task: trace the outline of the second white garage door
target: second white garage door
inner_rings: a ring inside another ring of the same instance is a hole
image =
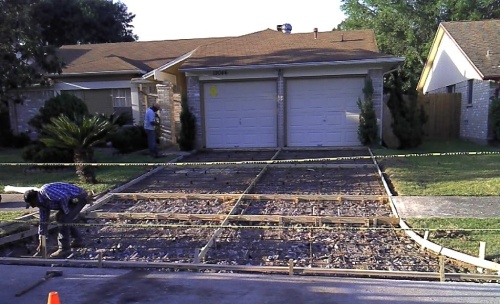
[[[332,78],[310,79],[296,79],[287,81],[286,97],[287,107],[287,146],[303,146],[308,147],[323,146],[353,146],[360,145],[357,135],[359,120],[359,109],[357,105],[358,96],[363,98],[364,77],[354,78]]]
[[[215,83],[204,83],[205,128],[207,148],[263,147],[277,147],[277,116],[276,93],[276,81],[258,81]]]

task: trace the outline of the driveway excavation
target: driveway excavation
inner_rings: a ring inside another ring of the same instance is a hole
[[[437,272],[439,268],[438,257],[422,250],[401,231],[396,229],[398,221],[393,217],[387,196],[376,166],[367,149],[318,150],[202,151],[184,158],[177,163],[168,165],[148,177],[118,193],[86,214],[87,233],[86,248],[75,250],[72,259],[98,259],[126,261],[172,262],[259,266],[287,266],[292,259],[294,266],[329,268]],[[446,272],[463,272],[468,271],[462,266],[446,261]],[[357,159],[337,159],[351,156]]]

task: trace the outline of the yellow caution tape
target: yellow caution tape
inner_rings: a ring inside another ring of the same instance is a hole
[[[430,153],[416,153],[408,154],[384,155],[366,156],[353,156],[343,157],[321,158],[292,159],[282,160],[241,161],[219,162],[163,162],[123,163],[118,163],[114,162],[110,163],[31,163],[27,162],[15,163],[0,163],[0,166],[56,166],[63,167],[79,165],[86,166],[158,166],[179,166],[177,167],[187,166],[194,167],[199,166],[222,165],[257,165],[280,164],[290,164],[310,162],[330,162],[352,160],[375,159],[398,158],[420,157],[439,156],[460,156],[483,155],[496,155],[500,154],[500,151],[481,151],[477,152],[474,151],[470,152],[452,152]]]

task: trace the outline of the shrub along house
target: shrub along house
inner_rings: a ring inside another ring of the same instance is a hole
[[[461,93],[462,99],[461,106],[460,137],[472,141],[485,144],[492,138],[492,131],[489,119],[489,108],[492,96],[498,94],[500,78],[500,20],[484,20],[480,21],[446,22],[440,24],[436,34],[425,66],[418,84],[417,89],[424,93]]]
[[[27,130],[26,120],[41,106],[46,95],[69,90],[80,97],[89,105],[90,112],[130,111],[133,115],[135,123],[141,124],[144,111],[148,104],[156,100],[162,105],[161,115],[167,141],[174,141],[179,132],[178,119],[180,94],[186,96],[189,108],[196,118],[196,148],[225,148],[305,146],[360,146],[357,136],[359,113],[356,101],[363,96],[364,81],[368,76],[373,80],[375,109],[379,120],[382,116],[382,85],[384,73],[397,67],[404,59],[379,53],[373,31],[340,31],[291,34],[287,26],[283,29],[274,30],[270,29],[237,37],[88,45],[63,46],[60,51],[67,64],[61,75],[54,77],[54,85],[48,90],[27,92],[27,99],[23,105],[10,105],[15,132]]]

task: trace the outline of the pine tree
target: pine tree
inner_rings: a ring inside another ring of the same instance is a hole
[[[374,109],[373,100],[373,86],[371,78],[367,77],[365,80],[365,85],[363,91],[365,97],[363,103],[359,97],[357,103],[360,112],[358,132],[358,137],[360,141],[363,145],[373,145],[378,143],[378,127],[376,114]]]
[[[424,135],[423,126],[427,120],[427,116],[422,106],[418,105],[417,95],[406,95],[407,99],[403,94],[402,85],[402,81],[398,75],[394,75],[392,87],[390,89],[390,96],[387,104],[391,112],[393,119],[391,126],[395,136],[399,139],[400,145],[399,149],[404,149],[417,147],[422,143]]]
[[[179,140],[179,145],[181,150],[185,151],[189,151],[193,149],[195,145],[196,127],[196,119],[189,109],[186,97],[183,97],[182,100],[182,105],[181,103],[182,108],[180,116],[181,126],[181,130]]]

